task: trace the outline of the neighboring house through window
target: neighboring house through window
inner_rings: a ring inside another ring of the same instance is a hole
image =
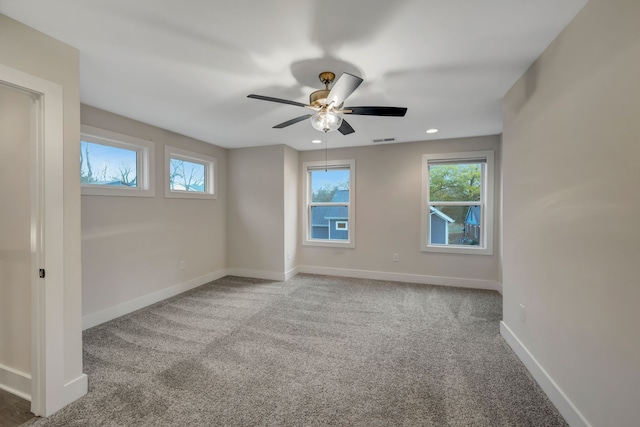
[[[314,162],[306,162],[302,165],[304,169],[305,207],[305,214],[303,218],[305,233],[303,244],[308,245],[343,247],[355,247],[355,235],[353,219],[355,215],[354,191],[355,187],[355,160],[345,160],[344,161]]]
[[[430,208],[430,242],[434,244],[448,244],[449,229],[449,225],[456,221],[439,210],[432,206]]]
[[[81,190],[83,195],[127,196],[149,197],[155,196],[154,155],[154,143],[152,142],[88,126],[82,125],[80,149],[80,160]]]
[[[423,156],[423,197],[422,220],[422,251],[491,255],[493,250],[494,151],[480,151],[463,153],[430,154]]]

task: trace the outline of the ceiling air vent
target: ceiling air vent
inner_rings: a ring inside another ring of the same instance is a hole
[[[395,138],[384,138],[380,139],[373,139],[372,142],[374,143],[387,142],[391,142],[395,141]]]

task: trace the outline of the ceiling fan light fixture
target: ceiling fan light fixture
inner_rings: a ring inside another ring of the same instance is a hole
[[[337,112],[322,110],[317,113],[311,116],[310,119],[312,125],[316,130],[324,132],[334,131],[340,128],[343,120],[341,116]]]
[[[314,113],[307,114],[289,120],[272,127],[278,130],[303,121],[309,118],[314,129],[325,133],[337,130],[343,135],[348,135],[355,132],[351,125],[343,119],[342,114],[373,116],[404,117],[408,108],[396,107],[365,106],[351,107],[343,107],[345,101],[359,86],[364,80],[352,74],[343,73],[330,89],[329,85],[334,82],[335,74],[327,71],[320,74],[319,78],[326,88],[312,92],[309,99],[309,105],[300,102],[260,95],[250,94],[248,98],[291,105],[306,108],[314,111]]]

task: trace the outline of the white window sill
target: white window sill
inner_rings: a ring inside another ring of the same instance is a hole
[[[197,192],[177,191],[169,190],[165,190],[165,198],[170,198],[193,199],[217,199],[217,194]]]
[[[429,245],[422,248],[422,252],[444,253],[457,254],[485,255],[493,255],[493,251],[492,248],[489,248],[477,246],[470,246],[448,245]]]
[[[319,240],[313,240],[307,240],[303,241],[303,245],[306,246],[332,247],[337,248],[355,248],[355,241],[347,241],[325,240]]]

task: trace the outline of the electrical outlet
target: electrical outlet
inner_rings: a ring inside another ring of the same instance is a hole
[[[184,270],[186,267],[186,262],[183,260],[182,259],[179,263],[179,266],[180,270]]]
[[[520,321],[523,323],[525,323],[525,306],[521,304],[519,305],[520,309]]]
[[[399,255],[398,253],[394,253],[392,257],[393,261],[394,262],[398,262],[399,260]]]

